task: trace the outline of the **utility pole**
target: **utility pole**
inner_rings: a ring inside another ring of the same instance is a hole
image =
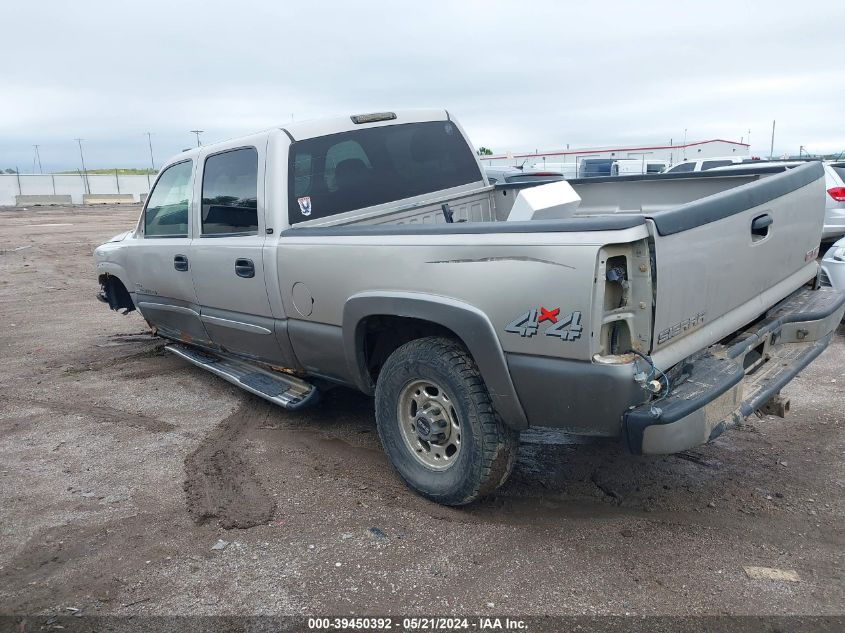
[[[34,145],[35,151],[35,155],[37,160],[39,171],[42,175],[43,174],[43,170],[39,152],[39,146],[40,145],[36,144]]]
[[[82,142],[84,139],[80,138],[76,138],[79,146],[80,155],[83,173],[84,174],[83,178],[86,191],[86,193],[90,194],[90,187],[88,181],[87,171],[85,166],[83,153],[82,146]]]
[[[772,127],[771,141],[769,158],[771,159],[775,156],[773,156],[773,152],[775,133],[775,126],[776,122],[777,121],[773,120]]]
[[[687,148],[687,128],[684,129],[683,150],[683,159],[686,160],[687,154],[686,156]]]
[[[190,132],[195,134],[197,138],[197,147],[201,147],[200,134],[204,132],[204,130],[191,130]]]
[[[154,162],[153,151],[151,141],[151,132],[147,131],[146,134],[148,138],[148,142],[151,162],[151,167],[154,172],[155,170],[155,166]]]

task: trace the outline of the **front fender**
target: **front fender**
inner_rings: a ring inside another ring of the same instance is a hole
[[[105,274],[116,277],[118,278],[130,294],[134,300],[134,288],[129,282],[128,273],[122,265],[112,261],[98,261],[96,264],[96,272],[98,278]]]
[[[476,362],[497,411],[508,426],[517,429],[527,428],[528,424],[525,413],[516,393],[502,348],[492,325],[484,313],[472,305],[446,297],[419,293],[388,291],[372,291],[354,295],[345,302],[343,313],[343,345],[349,371],[359,389],[369,394],[373,394],[373,385],[366,367],[363,349],[364,321],[369,316],[394,316],[412,318],[428,322],[447,328],[460,338]]]

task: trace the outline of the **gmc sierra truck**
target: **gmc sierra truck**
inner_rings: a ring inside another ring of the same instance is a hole
[[[490,185],[461,126],[444,110],[417,110],[302,122],[181,153],[162,167],[136,227],[95,249],[100,299],[124,313],[137,309],[172,353],[282,407],[294,409],[314,403],[320,391],[344,385],[374,396],[376,425],[384,449],[400,477],[415,491],[442,504],[463,505],[496,489],[512,471],[520,430],[533,426],[556,427],[572,433],[620,438],[634,454],[672,453],[707,442],[749,414],[780,403],[780,390],[827,347],[845,311],[845,293],[819,287],[816,258],[824,214],[824,172],[819,162],[776,173],[749,170],[656,176],[605,177],[546,184]]]

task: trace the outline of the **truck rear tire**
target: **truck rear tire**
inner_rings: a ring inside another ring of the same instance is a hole
[[[375,409],[378,432],[385,451],[395,469],[408,486],[420,494],[441,504],[455,506],[466,504],[492,492],[506,480],[513,468],[518,448],[518,433],[506,427],[493,408],[489,394],[473,359],[461,344],[446,337],[425,337],[402,345],[390,355],[380,371],[375,392]]]

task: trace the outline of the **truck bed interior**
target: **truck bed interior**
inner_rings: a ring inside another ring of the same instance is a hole
[[[697,211],[700,215],[722,217],[760,204],[810,183],[822,175],[821,163],[809,163],[790,169],[778,166],[721,172],[716,171],[674,174],[588,178],[567,181],[582,199],[573,218],[555,220],[535,220],[528,222],[508,222],[508,215],[519,192],[533,185],[525,183],[505,184],[481,188],[465,187],[457,192],[444,192],[444,196],[411,204],[376,207],[325,218],[318,223],[308,222],[288,230],[290,235],[320,234],[471,233],[596,230],[622,228],[642,223],[645,217],[653,218],[662,233],[682,230]],[[747,185],[741,193],[732,190]]]

